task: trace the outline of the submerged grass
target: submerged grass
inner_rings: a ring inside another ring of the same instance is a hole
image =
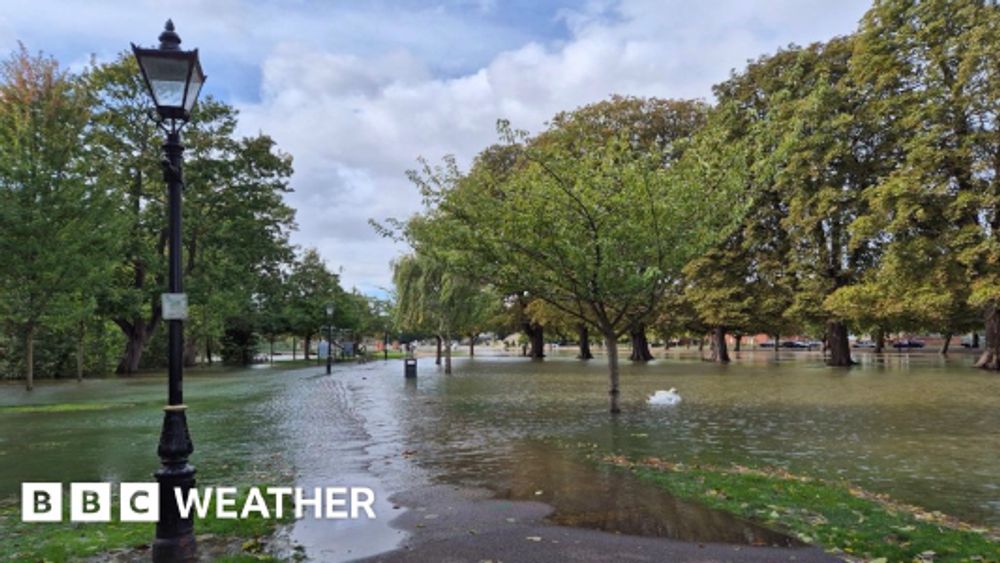
[[[0,407],[0,414],[50,413],[78,412],[106,410],[114,408],[135,406],[131,403],[63,403],[59,404],[28,405],[8,406]]]
[[[793,475],[783,470],[750,468],[736,465],[726,468],[677,464],[655,458],[633,461],[621,456],[607,456],[601,461],[630,470],[638,477],[657,484],[677,497],[694,500],[796,536],[804,542],[817,545],[847,560],[892,561],[1000,561],[1000,530],[975,527],[938,512],[932,512],[848,485]]]

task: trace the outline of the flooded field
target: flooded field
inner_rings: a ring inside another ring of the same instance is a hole
[[[604,361],[580,362],[558,353],[540,363],[510,356],[455,360],[455,375],[443,376],[429,358],[420,359],[418,379],[405,381],[400,360],[337,367],[333,376],[324,376],[321,367],[285,371],[270,368],[187,376],[185,388],[200,483],[209,484],[235,467],[258,482],[281,481],[291,474],[299,485],[342,484],[373,487],[380,496],[376,523],[301,521],[293,535],[315,555],[358,557],[395,545],[402,534],[387,524],[395,510],[389,496],[423,483],[448,483],[489,488],[502,498],[540,500],[556,507],[556,523],[697,540],[781,544],[786,539],[730,517],[649,492],[626,476],[604,473],[581,461],[580,453],[594,450],[688,462],[779,466],[807,475],[847,481],[977,523],[1000,524],[1000,377],[968,368],[968,355],[945,361],[933,354],[861,356],[862,366],[848,370],[826,368],[817,354],[786,353],[777,362],[771,353],[745,353],[730,366],[719,366],[679,355],[642,365],[623,364],[623,415],[613,420],[606,412],[606,375]],[[155,452],[165,385],[160,377],[43,383],[30,395],[14,384],[0,386],[0,498],[16,495],[22,481],[146,480],[157,465]],[[651,407],[644,402],[648,394],[675,386],[684,400],[675,407]]]

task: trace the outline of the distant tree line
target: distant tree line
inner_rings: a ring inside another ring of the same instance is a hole
[[[409,242],[414,253],[394,263],[400,311],[417,308],[399,319],[405,326],[426,323],[447,335],[466,325],[467,310],[453,304],[481,288],[519,319],[532,342],[542,342],[545,325],[571,327],[587,345],[592,333],[603,340],[608,355],[610,410],[618,412],[618,340],[631,339],[634,361],[649,359],[647,335],[710,334],[716,360],[727,361],[726,334],[821,334],[830,366],[852,365],[849,332],[879,335],[902,331],[932,331],[949,335],[983,329],[986,342],[977,367],[1000,370],[1000,56],[1000,9],[993,0],[941,2],[879,0],[870,8],[854,34],[803,47],[793,45],[757,59],[714,88],[715,103],[620,96],[556,115],[545,130],[532,137],[500,121],[500,143],[482,150],[466,172],[451,157],[410,174],[425,200],[425,212],[407,220],[375,225],[384,234]],[[532,355],[543,356],[543,347],[532,345]]]
[[[23,46],[0,64],[0,377],[24,378],[30,390],[36,373],[46,377],[111,373],[128,374],[165,364],[165,333],[159,299],[166,286],[166,198],[161,163],[162,134],[148,117],[150,103],[132,55],[124,54],[109,64],[92,64],[78,74],[65,71],[53,58],[31,54]],[[218,358],[238,365],[251,361],[261,338],[271,341],[292,334],[308,345],[326,322],[325,304],[336,305],[335,326],[354,329],[358,336],[382,323],[373,303],[356,292],[346,292],[315,250],[297,251],[287,239],[294,226],[294,211],[284,203],[283,195],[291,190],[292,160],[267,135],[237,136],[237,110],[209,96],[199,103],[184,134],[185,164],[183,267],[190,308],[185,328],[185,362],[189,365]]]

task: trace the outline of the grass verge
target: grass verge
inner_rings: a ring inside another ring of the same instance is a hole
[[[3,532],[3,540],[0,544],[0,561],[41,561],[52,562],[75,561],[112,552],[134,550],[138,552],[149,549],[154,535],[154,524],[113,521],[105,523],[72,523],[64,516],[64,522],[42,523],[21,522],[19,505],[8,503],[0,506],[0,528]],[[217,519],[213,513],[204,519],[195,519],[196,536],[224,551],[215,560],[242,561],[276,561],[266,553],[267,541],[275,532],[279,525],[290,522],[292,518],[287,508],[282,519],[264,519],[256,515],[245,519]],[[242,506],[249,487],[239,487],[240,493],[236,507]],[[264,496],[273,515],[274,505],[272,496]]]
[[[29,405],[6,406],[0,407],[0,414],[24,414],[47,413],[80,412],[106,410],[114,408],[135,406],[131,403],[61,403],[57,404]]]
[[[654,458],[636,461],[620,456],[603,457],[603,462],[627,469],[640,478],[653,482],[680,498],[695,500],[713,508],[720,509],[793,535],[805,542],[819,546],[850,561],[1000,561],[1000,530],[973,526],[938,512],[932,512],[842,483],[835,483],[794,475],[782,470],[753,468],[736,465],[726,468],[677,464]]]

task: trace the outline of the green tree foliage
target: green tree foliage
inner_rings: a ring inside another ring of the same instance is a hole
[[[986,347],[977,365],[1000,370],[1000,133],[996,127],[1000,103],[1000,63],[996,55],[1000,46],[1000,9],[994,1],[921,2],[877,0],[860,25],[851,71],[871,104],[870,119],[897,139],[892,169],[867,193],[872,211],[854,226],[855,237],[869,237],[878,232],[888,256],[881,275],[873,277],[866,297],[884,317],[898,317],[950,333],[968,326],[968,307],[979,310],[987,328]],[[912,293],[900,302],[880,298],[893,282]]]
[[[402,256],[393,263],[393,279],[396,290],[397,305],[396,310],[397,324],[405,330],[417,332],[427,331],[437,336],[444,344],[444,368],[446,374],[452,374],[452,338],[475,331],[491,316],[491,308],[499,299],[489,288],[485,288],[437,255],[417,253]]]
[[[544,301],[583,322],[593,324],[604,339],[609,359],[609,395],[611,412],[620,412],[617,340],[636,321],[650,316],[671,280],[677,279],[684,264],[724,236],[735,219],[735,197],[742,184],[738,162],[717,166],[724,157],[707,158],[722,148],[719,137],[691,138],[701,107],[689,102],[617,99],[556,117],[549,129],[533,139],[500,125],[506,145],[483,152],[467,176],[460,175],[452,165],[418,185],[435,206],[426,220],[446,225],[449,238],[434,239],[436,244],[461,257],[456,262],[473,264],[482,277],[493,281],[506,293],[523,293]],[[694,122],[692,126],[649,135],[618,125],[661,121],[676,123]],[[621,112],[618,104],[627,104],[635,112]]]
[[[53,59],[31,55],[23,48],[2,64],[0,82],[0,247],[5,257],[0,268],[0,367],[5,375],[24,376],[31,387],[36,363],[46,375],[105,373],[114,347],[119,347],[118,372],[133,373],[143,364],[143,352],[151,346],[161,347],[159,296],[166,288],[166,230],[165,187],[160,166],[163,136],[149,117],[150,102],[131,54],[124,54],[109,64],[95,64],[76,76],[64,72]],[[213,345],[222,343],[227,361],[245,363],[254,357],[258,333],[271,340],[293,329],[290,313],[302,308],[289,281],[301,281],[287,236],[294,226],[294,211],[283,202],[292,172],[290,156],[281,152],[267,135],[236,136],[237,111],[211,97],[201,100],[183,134],[186,147],[184,206],[183,265],[190,305],[185,358],[190,365],[200,356],[211,362]],[[145,364],[160,364],[163,355],[157,354]],[[41,337],[42,351],[36,355],[35,344]],[[333,276],[333,291],[340,291]]]
[[[0,257],[0,320],[23,345],[22,367],[28,390],[32,389],[34,377],[34,345],[40,330],[68,326],[82,332],[95,306],[88,293],[88,285],[107,270],[108,259],[108,195],[101,185],[88,181],[82,143],[90,113],[89,97],[81,81],[60,69],[56,61],[41,55],[32,55],[23,47],[0,65]]]
[[[330,304],[334,305],[333,325],[339,329],[354,328],[357,314],[339,283],[339,275],[330,271],[316,249],[308,249],[293,263],[287,279],[286,310],[285,314],[291,334],[302,338],[305,346],[305,358],[309,360],[310,346],[313,338],[319,334],[328,323],[326,308]]]
[[[211,98],[201,99],[185,132],[184,251],[184,275],[191,305],[191,319],[186,329],[188,363],[193,363],[199,341],[208,345],[223,334],[226,319],[243,315],[261,280],[291,258],[288,233],[294,226],[294,212],[281,200],[292,172],[291,157],[278,151],[268,136],[236,138],[237,113],[232,107]],[[118,372],[132,373],[139,368],[143,353],[160,324],[159,294],[164,291],[166,266],[166,198],[162,174],[158,168],[162,135],[148,118],[149,101],[132,56],[124,53],[117,61],[95,67],[88,77],[96,102],[88,143],[96,179],[118,196],[120,216],[126,218],[118,234],[120,263],[101,307],[114,320],[127,339]]]

